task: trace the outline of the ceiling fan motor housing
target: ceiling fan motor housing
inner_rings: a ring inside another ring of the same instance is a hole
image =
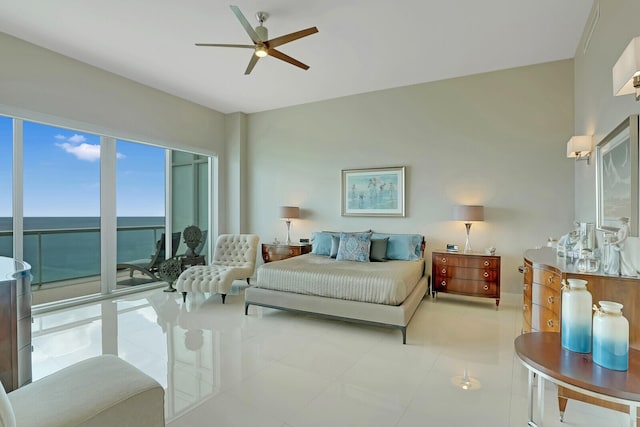
[[[255,28],[255,31],[259,38],[264,42],[264,41],[268,41],[268,32],[267,28],[261,25]]]

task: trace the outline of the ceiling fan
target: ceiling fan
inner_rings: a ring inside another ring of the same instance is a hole
[[[259,59],[266,56],[271,56],[306,70],[310,67],[309,66],[283,53],[275,48],[284,44],[318,32],[317,27],[312,27],[268,40],[268,29],[262,25],[268,17],[267,12],[257,12],[256,17],[260,24],[254,29],[249,23],[237,6],[231,5],[230,7],[253,42],[253,45],[230,44],[198,43],[194,44],[197,46],[220,47],[249,48],[255,50],[245,71],[245,75],[250,74]]]

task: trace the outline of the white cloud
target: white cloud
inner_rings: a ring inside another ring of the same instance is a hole
[[[119,159],[123,159],[127,157],[123,154],[118,152],[116,154],[116,158]]]
[[[55,145],[60,147],[68,153],[73,155],[77,157],[78,159],[93,162],[100,159],[100,146],[91,144],[83,143],[79,145],[74,145],[67,142],[57,144]]]
[[[74,134],[72,137],[68,138],[68,141],[74,143],[82,143],[86,141],[86,138],[83,136],[78,134]]]
[[[67,138],[64,135],[58,134],[53,138],[60,140],[63,140]]]

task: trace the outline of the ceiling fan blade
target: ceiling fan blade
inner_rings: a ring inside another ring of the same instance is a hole
[[[243,48],[248,48],[255,49],[255,45],[250,45],[230,44],[224,44],[204,43],[195,43],[195,46],[217,47],[222,47]]]
[[[262,41],[257,34],[254,29],[247,20],[237,6],[231,5],[230,7],[253,42],[257,44],[262,42]]]
[[[318,29],[315,27],[312,27],[302,30],[275,38],[268,41],[267,43],[270,48],[279,46],[284,44],[301,38],[318,32]]]
[[[269,49],[268,51],[268,55],[289,63],[305,70],[309,70],[309,66],[275,49]]]
[[[246,69],[244,74],[246,75],[250,74],[256,64],[260,58],[254,54],[252,54],[251,57],[250,61]]]

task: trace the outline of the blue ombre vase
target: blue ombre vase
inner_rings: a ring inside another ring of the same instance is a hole
[[[574,352],[585,353],[591,352],[592,334],[592,296],[586,287],[587,281],[579,279],[567,279],[567,282],[563,282],[562,301],[561,340],[562,347]]]
[[[629,335],[629,325],[628,321],[622,314],[623,305],[615,302],[607,301],[599,301],[600,309],[597,309],[593,317],[593,361],[599,365],[609,369],[621,371],[626,371],[628,367]]]

